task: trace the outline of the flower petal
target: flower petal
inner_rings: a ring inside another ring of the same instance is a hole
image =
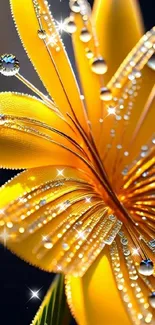
[[[91,24],[91,19],[88,23],[87,27],[89,31],[92,36],[91,40],[87,43],[81,41],[80,36],[81,32],[85,25],[80,15],[74,15],[74,21],[77,27],[77,31],[72,36],[74,50],[76,62],[77,67],[83,92],[86,109],[88,116],[89,123],[97,146],[99,142],[101,128],[100,121],[103,115],[103,110],[105,110],[105,106],[103,102],[100,98],[100,89],[104,86],[104,81],[101,75],[95,74],[91,69],[92,60],[99,56],[100,50],[98,46],[97,50],[95,46],[95,41],[93,33],[93,27]],[[87,58],[86,55],[87,51],[90,51],[95,56],[91,59]]]
[[[79,325],[95,325],[93,324],[102,325],[104,324],[117,325],[121,324],[126,325],[131,325],[130,321],[126,313],[113,277],[111,266],[107,254],[102,253],[91,267],[87,272],[82,278],[76,277],[66,276],[66,291],[69,305],[73,314]]]
[[[1,241],[3,241],[3,230],[9,230],[8,235],[7,246],[14,252],[31,263],[49,271],[58,269],[54,260],[64,256],[62,254],[63,244],[67,238],[67,233],[72,240],[72,234],[70,234],[70,227],[80,220],[80,211],[87,210],[92,203],[85,203],[86,196],[95,195],[92,184],[88,180],[88,176],[77,169],[63,166],[41,167],[23,172],[3,186],[0,191],[0,209]],[[68,248],[64,247],[64,255]],[[53,245],[54,250],[51,249]]]
[[[111,214],[99,193],[98,182],[91,173],[84,173],[80,169],[63,166],[41,167],[24,172],[2,187],[0,193],[0,211],[1,217],[0,224],[1,228],[0,237],[2,242],[6,239],[7,247],[17,254],[17,255],[31,263],[38,266],[44,270],[57,272],[62,271],[67,274],[79,275],[82,276],[87,270],[102,250],[105,245],[110,245],[113,241],[121,228],[122,224],[116,217]]]
[[[79,148],[75,146],[72,140],[75,139],[80,143],[80,139],[76,137],[74,132],[65,121],[58,116],[39,100],[33,97],[25,95],[13,93],[0,93],[0,149],[1,153],[0,160],[0,164],[2,167],[13,168],[27,168],[54,164],[62,161],[66,164],[71,164],[71,158],[73,165],[78,164],[77,159],[70,151],[65,150],[64,145],[70,150],[80,153]],[[61,146],[55,144],[60,142]],[[66,132],[67,136],[65,136]]]
[[[131,126],[130,124],[127,132],[125,142],[128,147],[130,149],[134,142],[134,146],[130,152],[130,156],[126,160],[126,164],[128,163],[130,164],[134,158],[138,155],[143,145],[147,145],[148,142],[154,134],[155,132],[154,120],[155,104],[155,86],[153,86],[152,91],[150,87],[154,84],[153,80],[155,80],[155,74],[151,70],[148,75],[147,76],[147,72],[147,70],[145,70],[145,75],[146,77],[145,82],[145,86],[143,81],[142,89],[140,90],[139,97],[136,101],[131,122]],[[146,100],[145,106],[144,103],[144,95]],[[141,108],[136,110],[136,106]],[[124,163],[124,161],[121,162]],[[151,79],[149,78],[152,77]]]
[[[86,123],[84,111],[77,84],[63,45],[56,28],[48,6],[44,0],[23,0],[22,2],[19,0],[10,0],[13,16],[21,39],[31,61],[48,91],[53,98],[60,110],[66,115],[67,112],[74,116],[74,113],[85,130],[88,130]],[[38,36],[38,32],[39,28],[47,33],[47,37],[41,40]],[[29,17],[29,22],[27,25],[27,17]]]
[[[106,82],[110,79],[126,56],[129,52],[135,45],[141,36],[143,32],[141,16],[137,1],[133,0],[112,0],[108,1],[104,0],[96,0],[94,7],[94,17],[97,34],[99,38],[100,45],[103,56],[107,62],[108,66],[108,71],[105,77]]]
[[[125,325],[136,324],[143,325],[143,320],[147,323],[153,324],[155,320],[155,315],[153,309],[148,302],[148,297],[150,294],[150,288],[148,283],[152,283],[152,289],[154,286],[154,278],[152,274],[150,281],[139,275],[138,268],[142,258],[137,254],[133,253],[132,249],[133,245],[131,238],[129,240],[128,231],[125,235],[125,227],[119,234],[118,238],[112,244],[109,250],[105,250],[98,258],[84,276],[83,278],[79,278],[71,276],[66,276],[66,291],[70,308],[79,325],[92,325],[96,324],[100,325],[104,324],[117,325],[121,324]]]
[[[155,130],[153,122],[154,112],[155,88],[154,89],[155,74],[153,70],[149,69],[146,65],[151,56],[153,55],[154,51],[155,38],[154,33],[155,28],[153,28],[144,35],[128,55],[108,84],[108,86],[112,91],[115,100],[111,103],[115,106],[116,113],[110,123],[106,123],[106,129],[103,121],[103,130],[100,137],[104,134],[104,137],[102,141],[102,156],[104,163],[111,178],[114,180],[114,175],[116,172],[118,176],[125,166],[126,165],[131,162],[138,153],[141,146],[147,143]],[[107,148],[107,142],[109,147]]]

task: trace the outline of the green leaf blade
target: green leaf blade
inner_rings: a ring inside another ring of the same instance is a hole
[[[34,319],[31,324],[32,325],[69,325],[71,320],[71,315],[67,304],[64,287],[64,276],[60,274],[55,276],[55,278],[44,299]]]

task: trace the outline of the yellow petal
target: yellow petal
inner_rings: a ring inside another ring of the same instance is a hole
[[[107,62],[108,66],[108,71],[105,77],[106,82],[110,79],[126,56],[129,52],[136,44],[143,32],[141,16],[137,1],[133,0],[108,0],[110,1],[102,0],[96,0],[94,7],[94,18],[97,34],[100,42],[101,52],[103,56]]]
[[[102,253],[91,267],[84,276],[83,278],[73,277],[67,276],[66,281],[66,291],[69,305],[79,325],[95,325],[93,324],[102,325],[121,325],[119,324],[127,325],[131,325],[130,321],[124,307],[114,280],[110,263],[106,254]]]
[[[112,244],[109,249],[105,249],[96,260],[82,278],[78,277],[68,276],[66,278],[66,291],[69,305],[76,320],[79,325],[100,325],[104,324],[117,325],[121,324],[125,325],[138,324],[142,324],[144,319],[146,323],[154,323],[154,319],[155,315],[153,310],[148,303],[148,297],[150,293],[150,288],[144,283],[139,275],[138,266],[141,261],[141,256],[137,255],[132,251],[133,243],[125,228],[122,227],[121,231]],[[152,275],[151,280],[154,286],[154,278]]]
[[[29,96],[13,93],[1,93],[0,96],[0,149],[1,153],[0,160],[0,164],[2,167],[13,168],[27,168],[45,165],[55,164],[61,161],[66,164],[71,164],[71,158],[72,160],[72,165],[78,164],[77,159],[72,153],[57,145],[53,142],[58,142],[63,146],[67,146],[68,148],[78,152],[79,150],[64,136],[58,134],[53,130],[58,130],[65,133],[73,139],[75,138],[75,134],[65,122],[39,100]],[[80,143],[80,140],[75,139]],[[51,127],[51,130],[47,129]]]
[[[76,63],[78,70],[81,84],[84,97],[84,101],[86,106],[86,110],[88,115],[88,118],[96,144],[98,146],[100,138],[101,126],[100,121],[103,116],[103,110],[105,110],[105,106],[103,102],[100,98],[100,88],[104,86],[104,81],[101,75],[97,75],[91,70],[91,66],[92,60],[99,56],[100,50],[98,47],[96,50],[95,44],[94,37],[87,43],[82,42],[80,39],[80,34],[84,25],[83,21],[80,15],[75,15],[74,20],[77,27],[77,31],[72,36],[74,52],[75,54]],[[93,59],[89,59],[86,56],[87,50],[90,50],[94,56]],[[93,31],[90,21],[87,27],[92,36]]]
[[[87,173],[77,169],[61,165],[41,167],[25,171],[2,187],[0,191],[0,237],[3,244],[5,231],[7,235],[6,242],[8,248],[27,261],[45,270],[57,272],[61,271],[67,274],[77,275],[82,276],[88,269],[103,249],[104,245],[110,245],[114,240],[123,225],[115,216],[113,216],[101,197],[97,188],[98,182],[91,173]]]
[[[108,84],[108,87],[112,90],[115,100],[113,104],[116,108],[116,115],[111,123],[107,123],[104,129],[104,122],[102,135],[104,135],[102,143],[102,155],[104,163],[110,176],[114,180],[115,176],[112,174],[117,173],[117,176],[124,169],[125,165],[130,164],[136,155],[138,155],[141,146],[149,141],[155,130],[153,122],[154,116],[154,99],[155,93],[154,89],[155,75],[154,71],[147,67],[146,65],[149,59],[153,55],[155,42],[154,33],[154,28],[153,28],[143,36],[126,58]],[[108,151],[106,147],[107,143],[111,143],[111,149]],[[114,130],[115,135],[112,139],[111,130]],[[121,146],[121,150],[117,150],[117,145]],[[140,78],[135,77],[136,72],[138,73]],[[128,155],[124,155],[125,151]]]
[[[143,145],[148,145],[151,143],[151,139],[154,135],[155,131],[154,121],[155,111],[155,86],[151,89],[154,84],[155,78],[155,73],[152,71],[148,71],[148,67],[143,74],[146,78],[145,79],[145,85],[143,80],[142,88],[140,91],[139,98],[136,99],[135,107],[130,125],[127,132],[125,141],[127,142],[126,147],[131,151],[130,156],[126,160],[125,164],[131,164],[132,160],[139,154]],[[144,100],[146,100],[145,106],[144,104]],[[124,161],[121,162],[124,163]],[[140,108],[138,109],[135,108]]]
[[[54,22],[49,10],[48,5],[42,0],[37,1],[27,0],[22,1],[18,0],[10,0],[13,16],[15,20],[16,26],[26,51],[41,79],[48,91],[53,98],[60,110],[66,114],[68,111],[73,117],[75,112],[77,118],[81,123],[84,129],[88,131],[84,114],[84,111],[78,88],[69,62],[61,40],[56,29]],[[38,37],[38,30],[41,29],[41,25],[43,30],[47,33],[47,38],[43,40]],[[29,19],[28,25],[27,23],[27,19]]]
[[[95,203],[91,203],[86,202],[86,197],[93,197],[94,202],[96,202],[94,190],[92,184],[88,179],[92,176],[76,169],[60,165],[51,167],[40,167],[23,172],[10,181],[0,189],[0,241],[5,244],[5,239],[4,234],[7,233],[6,243],[7,247],[19,256],[29,262],[47,271],[66,271],[66,255],[65,258],[65,263],[61,265],[61,261],[66,254],[69,246],[73,239],[74,243],[79,241],[77,234],[79,221],[81,225],[82,213],[91,207]]]

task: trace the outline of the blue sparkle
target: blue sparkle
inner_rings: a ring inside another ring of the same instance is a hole
[[[15,62],[15,57],[14,59],[11,55],[9,56],[5,56],[2,58],[2,62],[6,63],[7,64],[14,64]]]
[[[150,265],[151,264],[152,265],[153,264],[151,260],[150,259],[146,259],[141,262],[144,263],[146,265]]]

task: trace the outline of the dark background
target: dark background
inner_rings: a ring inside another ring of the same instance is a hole
[[[30,325],[31,322],[40,304],[40,300],[32,300],[28,302],[30,295],[28,287],[32,289],[39,289],[42,287],[40,294],[42,300],[52,280],[53,275],[41,271],[27,264],[14,256],[3,247],[0,246],[0,324],[9,325]],[[18,57],[21,67],[21,72],[36,86],[42,90],[42,85],[28,60],[16,33],[11,17],[9,5],[9,0],[0,0],[0,54],[7,53],[13,53]],[[155,4],[153,0],[139,0],[144,19],[146,30],[150,29],[153,25],[155,20],[154,9]],[[54,17],[59,21],[62,16],[62,18],[66,17],[69,12],[68,4],[68,0],[49,0]],[[13,90],[27,92],[27,89],[16,80],[0,76],[0,91],[7,90]],[[0,170],[0,185],[12,177],[15,173],[11,171]],[[72,61],[72,55],[71,44],[69,36],[65,34],[64,38],[65,44]],[[88,1],[92,4],[93,4],[93,1]]]

